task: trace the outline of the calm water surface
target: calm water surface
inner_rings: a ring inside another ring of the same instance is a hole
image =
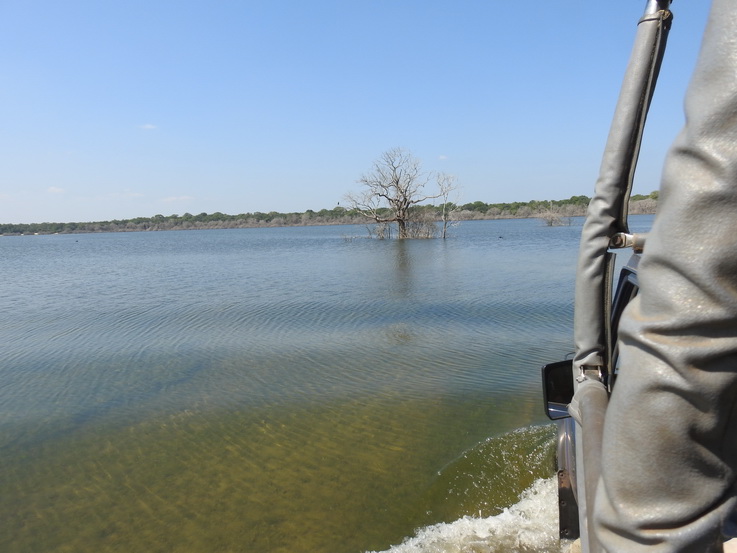
[[[520,494],[538,479],[552,475],[552,427],[543,423],[538,367],[571,351],[573,281],[580,226],[546,228],[537,220],[464,222],[447,241],[370,241],[360,226],[8,237],[0,238],[4,286],[0,289],[2,356],[0,367],[0,513],[0,550],[11,552],[210,552],[214,551],[348,553],[397,547],[412,552],[439,538],[435,551],[454,551],[437,536],[438,523],[485,519],[518,502]],[[491,534],[487,551],[514,551]],[[633,218],[633,226],[649,226],[650,218]],[[455,528],[457,542],[473,531]]]

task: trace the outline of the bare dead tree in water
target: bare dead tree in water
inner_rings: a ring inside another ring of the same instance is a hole
[[[427,237],[427,222],[416,217],[424,212],[419,209],[412,209],[422,203],[441,197],[450,192],[443,192],[444,188],[455,182],[448,177],[423,171],[420,161],[408,151],[401,148],[394,148],[385,152],[375,161],[372,169],[361,177],[358,182],[365,186],[361,194],[348,194],[346,198],[352,208],[377,223],[381,226],[396,223],[398,231],[398,238]],[[426,192],[425,187],[436,179],[439,192],[432,194]]]
[[[455,176],[442,173],[437,176],[437,181],[439,189],[439,197],[442,198],[441,213],[442,230],[441,235],[444,240],[447,236],[447,231],[449,227],[456,223],[454,217],[458,211],[458,207],[456,202],[450,202],[450,194],[458,189],[457,180]]]
[[[535,216],[540,219],[548,226],[570,226],[572,223],[571,217],[565,213],[565,210],[558,206],[554,205],[552,201],[550,201],[547,209],[542,210]]]

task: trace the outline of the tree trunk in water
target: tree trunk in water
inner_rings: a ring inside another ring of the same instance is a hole
[[[398,237],[399,239],[403,239],[407,238],[407,232],[406,221],[403,219],[399,219],[397,220],[398,228]]]

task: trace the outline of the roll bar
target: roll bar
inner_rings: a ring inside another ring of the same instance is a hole
[[[581,379],[587,372],[607,383],[610,367],[611,346],[608,342],[608,312],[611,301],[611,283],[613,260],[608,248],[624,241],[616,237],[629,234],[627,218],[628,204],[646,118],[659,72],[673,15],[666,7],[671,0],[649,0],[645,14],[639,21],[634,46],[626,72],[603,157],[594,195],[590,203],[582,232],[576,278],[574,322],[574,340],[576,349],[574,367]]]
[[[629,233],[627,218],[628,206],[646,118],[661,65],[672,20],[670,9],[671,0],[648,0],[643,17],[639,20],[634,45],[624,78],[602,160],[600,172],[582,231],[577,269],[574,311],[574,332],[575,352],[572,366],[575,393],[569,411],[576,422],[576,473],[582,552],[597,553],[602,550],[594,534],[591,512],[601,469],[601,451],[603,424],[612,382],[611,304],[614,255],[609,249],[629,245],[643,245],[641,239]]]

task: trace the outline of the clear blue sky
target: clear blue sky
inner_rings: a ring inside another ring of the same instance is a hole
[[[68,0],[3,0],[0,4],[0,222],[87,221],[202,212],[304,211],[331,208],[360,186],[355,182],[383,151],[400,145],[422,160],[425,168],[456,174],[462,187],[461,203],[479,200],[490,203],[591,195],[619,88],[644,0],[602,2],[571,0],[524,2],[489,0],[208,0]],[[710,2],[675,0],[675,23],[643,146],[635,193],[657,190],[664,154],[683,123],[682,99],[698,52]]]

